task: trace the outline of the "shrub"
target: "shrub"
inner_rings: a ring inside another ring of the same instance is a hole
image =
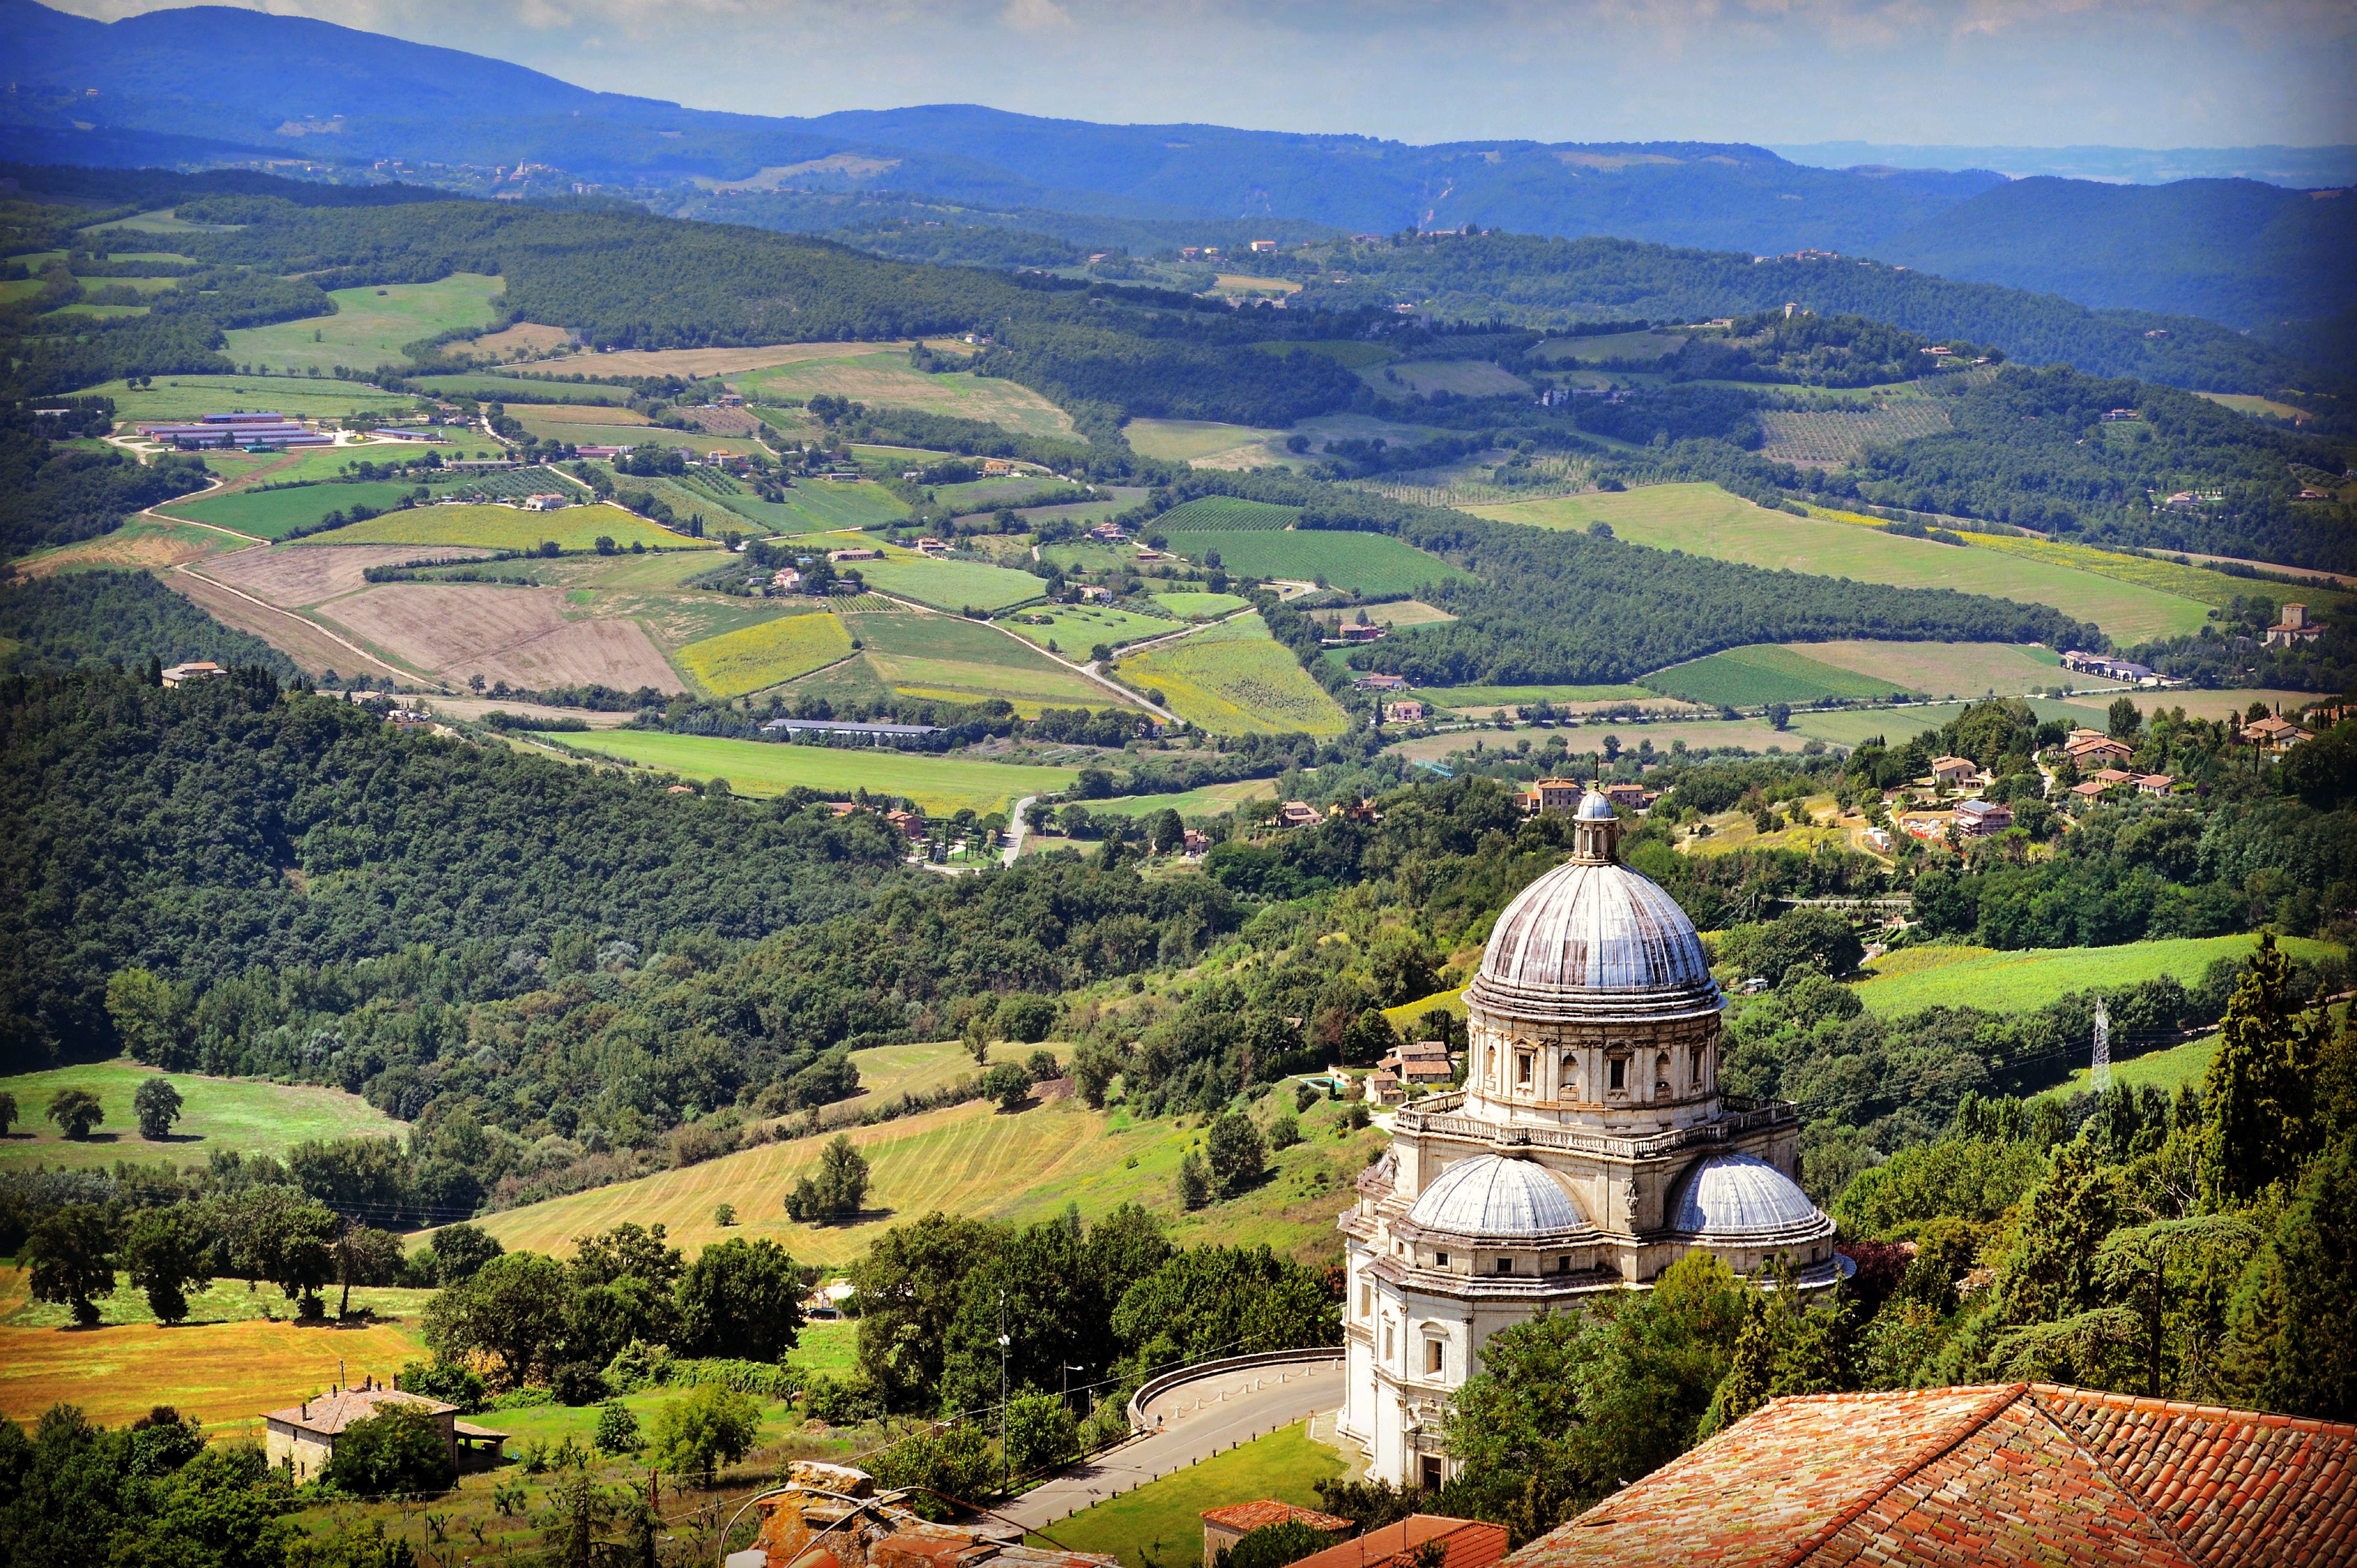
[[[637,1418],[619,1399],[608,1399],[601,1407],[594,1440],[596,1447],[602,1453],[617,1456],[637,1454],[647,1445],[640,1434]]]
[[[617,1352],[604,1371],[608,1384],[620,1392],[631,1392],[646,1387],[662,1385],[670,1381],[677,1364],[667,1347],[635,1339]]]
[[[580,1407],[606,1401],[611,1392],[597,1365],[586,1361],[568,1361],[556,1366],[552,1375],[551,1389],[558,1402],[570,1407]]]
[[[435,1417],[422,1407],[405,1404],[381,1405],[376,1413],[351,1423],[339,1435],[321,1479],[339,1490],[361,1497],[440,1491],[456,1481],[456,1464]]]
[[[1003,1062],[991,1067],[981,1078],[980,1086],[984,1095],[997,1101],[1002,1112],[1009,1113],[1018,1112],[1030,1098],[1033,1082],[1031,1075],[1015,1063]]]
[[[748,1396],[717,1383],[706,1384],[663,1406],[657,1416],[651,1439],[662,1467],[676,1471],[697,1471],[703,1475],[706,1487],[712,1485],[720,1465],[738,1461],[750,1448],[757,1434],[760,1417],[758,1406]]]
[[[1078,1424],[1066,1401],[1053,1394],[1035,1392],[1017,1395],[1008,1402],[1006,1415],[1006,1457],[1014,1475],[1021,1476],[1069,1463],[1079,1455]]]
[[[846,1425],[870,1419],[883,1412],[880,1392],[863,1377],[838,1378],[823,1373],[813,1373],[805,1380],[801,1391],[805,1415],[831,1425]]]
[[[947,1518],[951,1510],[929,1493],[969,1502],[992,1495],[997,1488],[999,1465],[986,1434],[977,1426],[963,1425],[904,1441],[878,1457],[874,1466],[877,1480],[885,1487],[924,1488],[913,1501],[929,1518]]]
[[[1334,1544],[1335,1537],[1296,1520],[1287,1520],[1249,1530],[1231,1547],[1222,1549],[1214,1561],[1218,1568],[1280,1568]]]
[[[471,1414],[483,1409],[488,1388],[482,1377],[464,1365],[436,1361],[405,1363],[398,1376],[395,1385],[404,1391],[412,1392],[457,1406],[461,1412]]]

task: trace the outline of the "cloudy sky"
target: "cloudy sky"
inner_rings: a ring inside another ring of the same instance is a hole
[[[586,86],[675,100],[697,107],[783,115],[951,101],[1106,122],[1199,121],[1257,128],[1368,134],[1417,142],[1496,137],[1571,140],[1663,139],[2168,147],[2357,143],[2357,6],[2338,0],[248,0],[253,8],[312,16],[511,59]],[[48,0],[61,8],[107,19],[159,7],[149,0]]]

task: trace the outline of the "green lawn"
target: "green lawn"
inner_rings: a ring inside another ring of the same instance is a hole
[[[364,413],[381,415],[415,409],[417,401],[360,383],[320,378],[261,375],[180,375],[159,379],[154,386],[131,390],[119,380],[80,390],[81,395],[103,395],[114,400],[118,423],[158,422],[192,419],[206,413],[274,412],[307,417],[336,417]]]
[[[1318,581],[1355,591],[1383,594],[1404,593],[1441,579],[1470,577],[1469,573],[1387,535],[1338,531],[1229,530],[1225,531],[1173,531],[1168,535],[1172,549],[1202,564],[1215,553],[1230,574],[1258,578]]]
[[[1658,671],[1643,678],[1645,684],[1659,693],[1698,703],[1746,706],[1775,702],[1799,704],[1824,696],[1867,698],[1892,695],[1893,687],[1859,672],[1820,661],[1792,650],[1776,645],[1756,645],[1728,650]]]
[[[2093,621],[2124,644],[2197,631],[2208,619],[2208,607],[2189,597],[2002,550],[1970,544],[1959,547],[1897,536],[1849,523],[1802,518],[1761,508],[1710,484],[1690,483],[1465,509],[1487,519],[1547,528],[1583,530],[1604,521],[1624,541],[1776,569],[1904,586],[1946,588],[2050,606],[2080,619]]]
[[[636,541],[651,550],[715,550],[716,542],[687,539],[608,504],[594,503],[542,512],[493,505],[436,505],[391,513],[312,537],[311,543],[398,543],[469,545],[498,549],[531,549],[551,539],[567,553],[592,550],[597,536],[610,537],[625,551]]]
[[[214,524],[275,540],[300,530],[315,527],[331,511],[349,511],[354,505],[364,505],[382,513],[415,489],[408,482],[375,481],[364,483],[311,484],[275,489],[261,489],[170,503],[165,514]]]
[[[365,371],[382,364],[404,362],[403,345],[457,328],[490,325],[495,314],[490,302],[505,286],[499,277],[460,273],[433,283],[359,287],[331,291],[337,314],[230,331],[225,353],[236,363],[326,371],[338,365]]]
[[[1097,643],[1117,648],[1122,644],[1170,634],[1184,628],[1180,623],[1110,606],[1045,605],[1030,607],[1001,622],[1017,635],[1043,648],[1052,640],[1063,657],[1084,661]]]
[[[182,1096],[183,1112],[167,1141],[152,1144],[141,1138],[133,1105],[134,1093],[155,1071],[123,1058],[0,1079],[0,1090],[16,1097],[18,1123],[0,1144],[0,1167],[35,1165],[104,1168],[120,1160],[202,1163],[214,1151],[281,1155],[296,1144],[310,1139],[405,1132],[406,1124],[391,1120],[362,1100],[337,1090],[184,1074],[165,1074]],[[105,1118],[88,1141],[69,1141],[44,1116],[52,1095],[71,1086],[98,1095]]]
[[[1318,1503],[1314,1482],[1341,1477],[1348,1466],[1338,1450],[1309,1439],[1306,1423],[1297,1423],[1136,1487],[1134,1491],[1098,1504],[1028,1538],[1032,1543],[1119,1556],[1125,1568],[1168,1568],[1192,1561],[1200,1554],[1204,1510],[1262,1498],[1273,1498],[1310,1508]]]
[[[1210,422],[1155,419],[1133,419],[1123,429],[1131,447],[1140,456],[1157,460],[1188,462],[1215,456],[1249,445],[1265,442],[1281,435],[1282,431]]]
[[[2132,1088],[2152,1087],[2171,1097],[2181,1085],[2201,1086],[2221,1040],[2214,1035],[2147,1055],[2113,1062],[2113,1081]],[[2066,1081],[2034,1098],[2066,1097],[2090,1090],[2091,1066],[2082,1065],[2072,1069]]]
[[[1077,777],[1077,769],[1025,766],[900,752],[888,748],[841,748],[630,731],[563,736],[565,743],[582,750],[622,757],[695,779],[725,778],[737,794],[774,796],[798,784],[846,799],[856,787],[915,799],[929,811],[947,813],[966,806],[983,813],[1004,809],[1021,796],[1060,790]]]
[[[1043,580],[1028,573],[972,562],[909,557],[895,557],[852,564],[872,588],[952,612],[970,607],[992,611],[1040,596],[1044,591]]]
[[[1206,786],[1182,792],[1112,798],[1083,802],[1092,814],[1115,815],[1126,818],[1143,818],[1168,808],[1189,819],[1226,815],[1239,804],[1251,800],[1275,798],[1275,783],[1270,779],[1252,779]]]
[[[1870,1010],[1886,1016],[1912,1013],[1932,1005],[1966,1006],[2006,1012],[2035,1009],[2068,993],[2132,984],[2167,974],[2189,983],[2199,979],[2215,959],[2241,957],[2256,947],[2258,937],[2247,934],[2208,938],[2165,939],[2099,948],[1998,951],[1966,946],[1927,946],[1889,955],[1871,965],[1876,976],[1857,985],[1857,994]],[[2313,939],[2278,938],[2278,946],[2293,956],[2311,961],[2340,950],[2333,944]]]
[[[1021,476],[988,478],[931,487],[935,499],[957,516],[1038,505],[1069,505],[1086,502],[1089,499],[1081,487],[1044,476]]]

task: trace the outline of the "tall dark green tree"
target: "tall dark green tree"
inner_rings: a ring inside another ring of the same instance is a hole
[[[2312,1081],[2326,1029],[2321,1018],[2303,1019],[2291,992],[2293,964],[2267,931],[2228,1002],[2218,1049],[2205,1072],[2200,1176],[2203,1202],[2220,1208],[2239,1204],[2293,1172],[2309,1147]]]

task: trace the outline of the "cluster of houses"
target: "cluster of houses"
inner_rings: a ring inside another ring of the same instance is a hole
[[[1332,803],[1322,811],[1304,801],[1297,800],[1284,801],[1278,806],[1275,817],[1275,825],[1286,829],[1313,827],[1329,820],[1340,820],[1371,824],[1382,819],[1372,800],[1362,799],[1351,804]]]
[[[1589,785],[1578,779],[1555,777],[1539,779],[1523,790],[1522,800],[1525,815],[1535,817],[1546,812],[1575,812]],[[1641,816],[1659,800],[1661,791],[1646,789],[1641,784],[1624,782],[1599,783],[1595,787],[1617,811]]]

